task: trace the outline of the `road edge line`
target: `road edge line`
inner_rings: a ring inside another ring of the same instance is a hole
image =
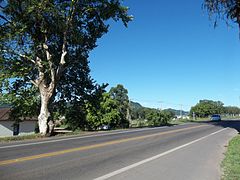
[[[209,137],[219,133],[229,128],[225,128],[223,129],[222,129],[207,135],[195,140],[190,142],[174,148],[157,155],[154,156],[143,160],[128,166],[124,167],[120,169],[104,175],[94,179],[95,180],[105,180],[122,173],[139,166],[149,162],[157,159],[161,157],[176,151],[193,144]]]
[[[167,126],[161,126],[163,127],[148,128],[132,130],[122,131],[117,132],[113,132],[101,134],[88,135],[73,137],[65,138],[61,139],[49,140],[37,142],[25,143],[21,144],[9,145],[4,146],[0,146],[0,149],[14,148],[16,147],[29,146],[33,145],[44,144],[58,142],[72,140],[78,139],[82,139],[94,137],[99,137],[113,135],[124,134],[126,133],[146,131],[154,129],[161,129],[169,127]]]

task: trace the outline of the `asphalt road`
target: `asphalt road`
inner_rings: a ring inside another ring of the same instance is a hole
[[[99,133],[82,137],[77,136],[61,138],[54,138],[45,140],[2,144],[0,144],[0,180],[23,179],[48,179],[52,180],[67,179],[80,179],[84,180],[91,179],[122,179],[126,180],[157,179],[171,180],[180,179],[203,180],[212,179],[220,179],[221,174],[220,165],[227,143],[237,132],[240,128],[240,121],[223,121],[219,123],[199,123],[168,127],[139,129],[135,130],[119,131]]]

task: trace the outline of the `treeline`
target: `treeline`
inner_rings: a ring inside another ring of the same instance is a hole
[[[108,93],[105,89],[108,85],[104,85],[91,95],[91,98],[85,99],[81,106],[75,107],[74,104],[68,104],[68,110],[66,111],[65,118],[63,118],[63,123],[70,129],[74,130],[78,129],[87,130],[97,130],[100,126],[107,125],[113,128],[125,128],[129,127],[129,104],[128,91],[122,85],[118,85],[115,87],[111,88]]]
[[[174,113],[167,111],[161,111],[157,109],[143,107],[139,104],[130,101],[128,95],[128,90],[122,85],[120,84],[115,87],[112,87],[108,92],[105,90],[106,86],[102,88],[93,95],[91,101],[86,102],[84,106],[78,108],[74,107],[73,109],[71,104],[70,104],[63,123],[71,129],[96,130],[100,127],[104,125],[108,125],[111,129],[120,128],[127,128],[137,126],[159,126],[168,124],[170,120],[174,117]],[[137,121],[137,125],[135,124]]]
[[[167,125],[172,118],[174,118],[175,114],[171,111],[167,110],[162,110],[162,111],[158,109],[144,107],[139,104],[140,103],[131,102],[131,112],[132,122],[131,126],[133,127],[150,126],[158,126]]]
[[[220,101],[206,100],[200,100],[195,106],[191,107],[190,114],[191,115],[195,117],[206,118],[204,117],[209,117],[210,115],[217,114],[223,114],[232,116],[236,116],[240,115],[240,108],[233,106],[224,106],[224,103]]]
[[[125,128],[137,126],[159,126],[168,124],[172,117],[174,117],[174,113],[167,110],[161,111],[157,109],[142,107],[139,103],[130,102],[128,95],[128,90],[123,85],[119,84],[115,87],[110,88],[110,90],[106,91],[108,84],[99,85],[95,85],[88,79],[86,79],[81,87],[78,87],[77,84],[73,84],[67,88],[63,86],[65,89],[64,93],[58,95],[62,97],[54,98],[49,109],[51,116],[48,122],[53,122],[55,125],[60,126],[62,125],[72,130],[98,130],[100,126],[107,125],[112,129],[119,128]],[[40,108],[40,97],[35,88],[33,88],[26,91],[25,88],[19,96],[11,96],[8,94],[0,97],[0,106],[6,103],[10,105],[11,109],[10,118],[17,123],[21,122],[25,118],[37,118]]]

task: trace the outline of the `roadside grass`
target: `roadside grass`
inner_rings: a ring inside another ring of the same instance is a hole
[[[225,157],[222,163],[223,173],[222,180],[239,180],[240,178],[240,135],[239,135],[235,137],[229,142],[227,153],[226,151]]]
[[[100,131],[88,131],[76,130],[72,132],[62,133],[56,134],[52,136],[43,136],[38,133],[38,134],[21,135],[16,136],[0,137],[0,143],[9,142],[20,141],[29,140],[40,139],[44,139],[44,138],[46,139],[50,137],[63,137],[68,136],[85,135],[90,135],[92,134],[102,132]],[[104,131],[107,132],[111,132],[109,131]]]
[[[239,120],[240,118],[240,116],[222,116],[222,119],[225,120]]]
[[[186,123],[191,122],[201,122],[208,121],[211,119],[207,118],[198,118],[194,119],[179,119],[171,120],[169,123],[173,125],[177,125]]]
[[[56,134],[52,136],[43,136],[38,133],[36,134],[23,135],[13,136],[4,137],[0,137],[0,143],[7,142],[18,141],[31,140],[38,139],[42,139],[50,137],[59,137],[70,136],[79,135],[92,134],[93,132],[78,130],[76,130],[72,132],[62,133]]]
[[[0,137],[0,142],[5,142],[18,141],[27,140],[36,139],[45,138],[39,134],[31,134],[29,135],[24,135],[14,136],[4,137]]]

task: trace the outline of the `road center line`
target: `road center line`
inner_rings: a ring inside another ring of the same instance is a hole
[[[185,147],[193,144],[207,138],[223,131],[227,129],[228,128],[224,128],[224,129],[219,130],[215,132],[200,138],[190,142],[177,147],[160,154],[157,155],[143,160],[128,166],[112,172],[102,176],[95,179],[93,180],[105,180],[122,173],[139,166],[149,162],[160,158],[161,157],[176,151]]]
[[[111,141],[103,143],[96,144],[74,148],[63,150],[47,153],[29,156],[19,158],[15,159],[6,160],[0,161],[0,166],[5,165],[7,165],[21,162],[38,159],[43,158],[56,156],[69,153],[80,151],[93,149],[106,146],[122,143],[132,141],[139,140],[156,136],[158,136],[175,133],[184,131],[198,128],[206,126],[209,126],[207,125],[201,125],[197,126],[180,129],[174,130],[147,135],[140,136],[122,139]]]
[[[36,145],[40,144],[44,144],[58,142],[71,140],[82,139],[94,137],[99,137],[113,135],[124,134],[134,132],[146,131],[150,131],[151,130],[150,128],[143,128],[145,129],[130,130],[117,132],[119,131],[117,130],[114,132],[106,133],[102,134],[86,135],[82,136],[72,137],[61,139],[48,140],[39,142],[26,143],[22,144],[10,145],[0,147],[0,149],[12,148],[26,146]],[[154,129],[160,129],[165,128],[168,126],[164,126],[162,127],[157,127],[151,129]]]

